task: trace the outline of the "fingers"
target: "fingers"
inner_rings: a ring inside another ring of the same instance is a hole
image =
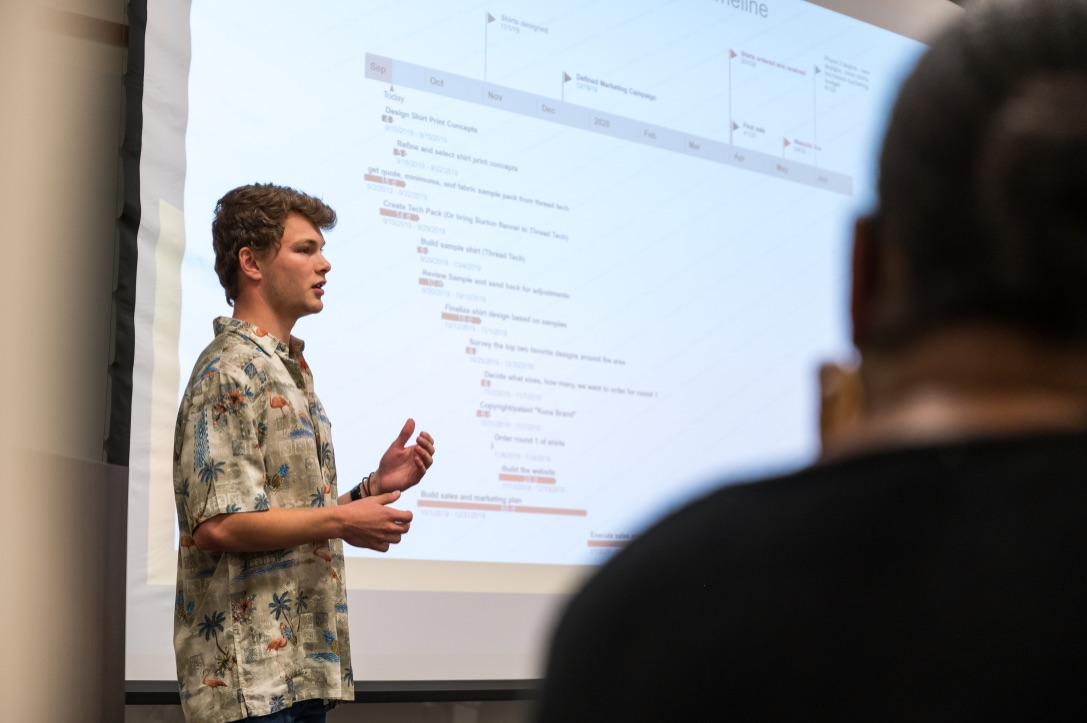
[[[415,424],[414,419],[408,418],[400,433],[394,442],[392,446],[402,448],[405,446],[413,433],[415,429]]]
[[[421,447],[417,447],[415,451],[415,456],[416,466],[419,467],[424,473],[433,463],[433,452],[429,452]]]
[[[413,513],[410,511],[396,509],[387,506],[399,499],[402,494],[398,489],[390,492],[372,496],[366,499],[385,508],[385,511],[389,519],[399,524],[410,522],[413,518]]]
[[[427,432],[423,430],[416,439],[416,443],[422,448],[432,455],[435,449],[433,437]]]
[[[351,504],[377,504],[384,508],[383,511],[387,519],[399,525],[412,522],[413,514],[410,510],[400,510],[387,506],[399,499],[402,493],[398,490],[394,491],[372,496]]]
[[[362,547],[384,552],[388,550],[392,545],[399,544],[410,529],[410,523],[393,523],[388,528],[372,529],[363,534],[352,535],[345,537],[344,541],[356,547]]]
[[[386,508],[389,514],[389,518],[393,523],[402,526],[406,532],[406,527],[413,519],[413,513],[408,510],[398,510],[391,508]]]
[[[391,545],[399,544],[404,536],[409,532],[411,524],[411,513],[397,511],[396,519],[388,519],[378,523],[372,523],[365,529],[344,536],[344,541],[356,547],[363,547],[382,552],[387,552]]]
[[[411,514],[410,511],[407,515],[409,519],[403,522],[395,521],[393,529],[386,529],[379,532],[375,532],[374,535],[377,539],[376,546],[371,545],[372,549],[376,549],[383,552],[387,551],[391,545],[399,544],[402,541],[403,535],[407,534],[410,528],[410,520]]]
[[[428,433],[424,431],[417,437],[415,450],[417,466],[424,472],[433,464],[433,456],[435,452],[435,447],[433,437]]]
[[[410,528],[410,522],[406,522],[402,523],[396,523],[396,527],[395,531],[386,531],[382,540],[391,544],[398,544],[401,542],[403,535],[407,534]]]
[[[388,492],[374,495],[366,499],[371,500],[376,503],[383,506],[388,505],[398,500],[401,495],[400,490],[395,490]]]
[[[372,502],[381,505],[383,508],[384,519],[397,525],[406,525],[413,520],[413,513],[409,510],[401,510],[387,506],[396,500],[402,495],[398,490],[369,498]]]

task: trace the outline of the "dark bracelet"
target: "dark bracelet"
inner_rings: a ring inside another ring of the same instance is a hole
[[[359,484],[350,489],[349,496],[351,501],[358,501],[362,499],[364,495],[362,491],[362,481]]]
[[[367,497],[371,496],[370,485],[370,479],[373,473],[364,477],[359,484],[352,488],[349,492],[350,501],[356,501],[361,500],[364,496]]]

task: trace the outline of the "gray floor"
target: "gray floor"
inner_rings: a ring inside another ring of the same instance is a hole
[[[328,717],[329,723],[378,722],[383,723],[526,723],[530,720],[532,703],[528,701],[495,701],[491,702],[422,703],[373,703],[344,705],[332,711]],[[126,706],[125,723],[186,723],[179,706]]]

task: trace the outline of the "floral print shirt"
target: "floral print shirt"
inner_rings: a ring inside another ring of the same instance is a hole
[[[175,431],[173,482],[180,530],[174,629],[174,641],[181,701],[187,719],[221,723],[278,711],[306,699],[353,700],[342,540],[315,540],[295,548],[253,553],[208,553],[194,545],[193,530],[203,521],[221,514],[260,514],[271,507],[298,508],[335,505],[338,495],[329,419],[314,392],[312,376],[302,354],[304,343],[293,337],[286,344],[256,326],[222,316],[214,321],[215,338],[198,359],[179,409]]]

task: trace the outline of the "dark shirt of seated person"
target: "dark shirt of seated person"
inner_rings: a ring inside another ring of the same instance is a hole
[[[1087,707],[1087,5],[1082,0],[990,1],[969,6],[962,19],[935,41],[901,89],[880,153],[879,207],[855,226],[852,313],[862,405],[844,432],[829,436],[819,463],[793,474],[721,488],[655,524],[603,567],[572,600],[554,634],[537,714],[538,721],[841,720],[1057,720],[1082,717]]]

